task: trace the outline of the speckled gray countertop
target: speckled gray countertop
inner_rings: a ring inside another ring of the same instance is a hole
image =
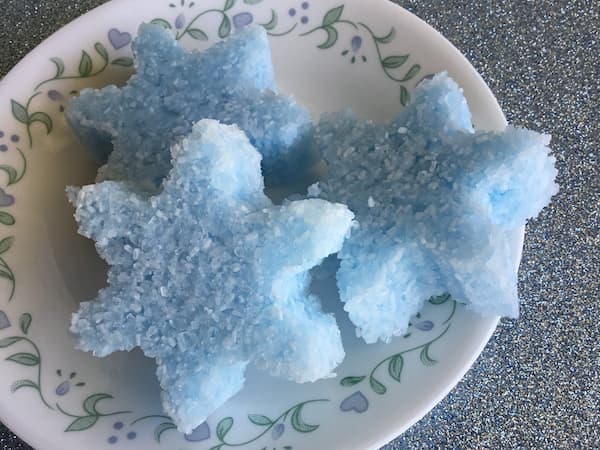
[[[553,134],[552,146],[558,160],[560,192],[550,207],[528,226],[519,280],[523,314],[519,321],[503,320],[483,353],[466,376],[444,401],[405,434],[386,446],[386,450],[412,448],[548,448],[583,449],[600,448],[600,235],[600,40],[600,0],[475,1],[469,0],[396,1],[424,19],[448,38],[467,56],[495,93],[509,122]],[[104,1],[97,0],[2,0],[2,19],[0,23],[0,72],[2,76],[43,39],[73,19]],[[0,445],[3,450],[30,449],[4,427],[0,426]]]

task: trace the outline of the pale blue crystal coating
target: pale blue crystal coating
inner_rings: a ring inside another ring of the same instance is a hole
[[[350,112],[324,115],[315,131],[315,142],[328,164],[328,178],[311,189],[312,194],[331,201],[344,203],[355,213],[359,226],[345,243],[339,254],[341,264],[337,276],[341,298],[358,334],[368,342],[385,341],[406,331],[410,317],[417,312],[428,298],[448,292],[456,299],[467,302],[472,309],[483,314],[516,317],[518,312],[516,251],[511,239],[525,224],[528,218],[536,216],[556,192],[554,158],[548,154],[550,137],[511,126],[500,132],[473,131],[467,103],[460,88],[444,73],[421,83],[414,92],[412,101],[396,120],[382,125],[358,119]]]
[[[290,96],[276,93],[270,50],[265,30],[258,26],[249,26],[202,52],[188,52],[181,47],[170,32],[156,25],[142,24],[133,45],[136,72],[122,89],[112,85],[99,89],[83,89],[79,96],[71,99],[66,115],[70,126],[98,161],[107,163],[99,173],[99,180],[125,180],[136,183],[143,189],[154,193],[170,169],[169,147],[191,131],[192,125],[200,119],[210,118],[239,126],[263,155],[263,170],[268,180],[276,183],[302,175],[315,161],[307,144],[312,128],[310,113]]]
[[[76,335],[79,347],[98,356],[140,347],[147,356],[156,358],[164,408],[183,432],[190,432],[243,386],[245,366],[252,364],[275,375],[299,382],[313,381],[331,375],[344,356],[340,333],[333,316],[323,313],[317,299],[308,293],[309,271],[327,256],[339,250],[352,224],[353,215],[345,206],[320,199],[301,200],[274,206],[264,194],[260,165],[261,157],[238,127],[219,124],[212,120],[203,120],[194,126],[192,133],[172,149],[172,169],[158,195],[147,198],[126,182],[107,181],[77,189],[70,188],[69,196],[76,207],[76,218],[81,234],[95,241],[98,252],[110,265],[107,287],[101,290],[95,300],[82,303],[72,320],[71,331]]]

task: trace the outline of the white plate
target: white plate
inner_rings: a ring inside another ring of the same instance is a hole
[[[77,145],[65,126],[62,110],[70,93],[84,87],[124,81],[130,73],[130,42],[140,22],[155,19],[177,32],[186,48],[205,48],[209,42],[195,39],[205,33],[212,41],[251,21],[268,26],[280,89],[293,94],[316,113],[351,107],[364,116],[382,120],[394,116],[422,76],[446,69],[464,88],[478,128],[501,128],[505,122],[496,100],[477,73],[450,43],[419,19],[387,1],[324,0],[114,0],[66,26],[29,54],[0,84],[0,390],[0,417],[6,424],[37,449],[104,449],[122,447],[133,449],[226,449],[235,446],[246,449],[366,449],[384,445],[428,412],[458,382],[484,347],[497,323],[497,318],[479,318],[450,300],[438,305],[428,304],[419,317],[414,319],[410,335],[386,345],[366,345],[354,337],[352,328],[336,305],[335,286],[329,281],[319,286],[328,309],[337,308],[348,356],[338,371],[338,378],[300,386],[251,372],[246,387],[190,436],[180,435],[161,411],[152,362],[136,352],[97,359],[75,350],[67,330],[70,317],[80,300],[92,298],[103,281],[105,269],[89,241],[79,237],[63,189],[68,184],[81,185],[91,181],[96,168]],[[520,247],[522,236],[515,236],[514,245]]]

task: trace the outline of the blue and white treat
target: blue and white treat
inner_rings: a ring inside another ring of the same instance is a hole
[[[343,205],[316,199],[288,202],[275,207],[264,194],[260,165],[261,157],[237,126],[226,126],[212,120],[203,120],[194,126],[191,134],[172,149],[172,170],[165,180],[160,194],[149,198],[141,196],[126,182],[107,181],[77,189],[70,187],[70,197],[75,206],[81,234],[95,241],[98,252],[110,265],[107,287],[101,290],[95,300],[83,303],[72,319],[71,331],[76,335],[79,347],[98,356],[140,347],[146,355],[156,359],[164,409],[182,432],[190,432],[243,386],[245,367],[252,364],[273,374],[298,382],[314,381],[329,376],[344,357],[340,333],[333,316],[323,313],[317,299],[307,293],[310,269],[340,249],[353,221],[353,214]]]
[[[419,85],[414,93],[412,103],[392,122],[382,125],[358,119],[349,112],[324,115],[315,131],[315,140],[328,165],[328,178],[308,192],[331,201],[344,203],[355,213],[359,226],[351,235],[338,255],[341,261],[337,279],[341,298],[358,333],[366,342],[385,341],[406,332],[411,315],[417,313],[427,298],[448,292],[458,300],[467,302],[473,310],[486,315],[518,316],[516,249],[511,244],[511,237],[522,229],[528,219],[538,214],[556,192],[554,158],[549,155],[549,136],[512,127],[500,132],[473,131],[467,103],[460,89],[444,72]]]
[[[143,189],[154,193],[170,169],[169,147],[191,131],[192,125],[200,119],[211,118],[229,124],[236,124],[244,131],[263,156],[263,169],[268,181],[280,182],[301,174],[316,162],[307,144],[312,128],[310,113],[288,96],[275,93],[275,84],[269,44],[265,30],[258,26],[250,26],[201,53],[185,51],[168,31],[157,25],[141,25],[133,46],[136,71],[125,87],[108,86],[99,90],[83,89],[80,96],[71,100],[67,113],[68,121],[74,131],[99,162],[107,162],[99,173],[99,180],[129,180]]]

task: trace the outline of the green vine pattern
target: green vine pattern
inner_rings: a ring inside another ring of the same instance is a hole
[[[36,124],[42,125],[47,135],[51,134],[54,129],[54,123],[52,117],[47,113],[36,109],[33,105],[34,101],[42,93],[41,88],[51,82],[66,80],[86,79],[94,77],[104,72],[109,65],[124,67],[132,67],[133,59],[128,56],[111,58],[107,49],[101,42],[95,42],[94,49],[100,64],[93,59],[87,51],[82,50],[76,73],[66,74],[65,64],[61,58],[54,57],[49,60],[55,65],[55,72],[53,76],[42,81],[35,86],[33,92],[26,101],[22,103],[14,99],[10,99],[10,110],[14,119],[25,128],[29,149],[34,146],[34,137],[31,128]],[[16,280],[14,272],[5,258],[5,254],[10,250],[14,243],[14,235],[0,239],[0,278],[6,279],[10,284],[9,301],[13,299],[16,287]],[[20,167],[17,168],[10,164],[0,164],[0,169],[7,177],[6,187],[14,185],[22,180],[27,170],[27,158],[20,148],[16,147],[17,154],[20,160]],[[10,212],[0,209],[0,224],[7,226],[14,226],[17,220]]]
[[[32,320],[32,315],[29,313],[23,313],[19,319],[19,325],[22,335],[18,336],[10,336],[0,340],[0,348],[7,348],[21,342],[27,343],[32,350],[27,352],[23,351],[17,352],[5,358],[5,360],[27,367],[35,367],[37,372],[34,380],[27,378],[21,379],[16,381],[12,384],[10,389],[12,393],[24,388],[30,388],[36,390],[43,404],[50,410],[54,409],[48,402],[43,393],[41,385],[42,373],[42,357],[38,346],[27,336]]]
[[[9,302],[13,299],[15,291],[16,283],[15,275],[13,271],[6,261],[3,255],[10,250],[14,242],[15,238],[11,236],[0,239],[0,277],[8,280],[10,284],[10,290],[8,300]],[[12,222],[11,225],[15,223],[14,217],[6,212],[2,212],[6,222]]]
[[[451,310],[448,316],[442,323],[443,330],[435,337],[420,345],[409,348],[393,354],[380,361],[373,367],[368,375],[353,375],[342,378],[339,383],[344,387],[351,387],[359,384],[368,379],[371,390],[377,394],[383,395],[388,391],[388,387],[376,375],[379,369],[387,363],[387,372],[390,378],[396,382],[400,383],[402,372],[404,368],[406,354],[419,351],[419,358],[421,363],[426,366],[436,365],[437,361],[430,356],[430,350],[433,344],[442,338],[448,331],[452,325],[451,321],[456,312],[458,303],[456,300],[452,299],[450,295],[445,294],[441,296],[433,297],[427,301],[436,306],[445,304],[451,301]]]
[[[212,8],[200,12],[193,17],[182,30],[177,30],[177,22],[173,25],[167,20],[163,18],[156,18],[150,21],[155,25],[159,25],[167,29],[171,30],[175,29],[175,39],[180,40],[186,36],[199,41],[209,41],[209,36],[206,31],[197,26],[197,21],[204,16],[211,14],[217,14],[220,18],[220,23],[217,32],[217,36],[221,39],[228,37],[231,33],[233,28],[232,25],[233,21],[229,11],[235,6],[237,0],[226,0],[222,8]],[[278,32],[274,31],[277,27],[279,20],[279,15],[274,9],[270,9],[270,16],[269,20],[259,24],[267,30],[268,35],[275,36],[283,36],[288,34],[297,27],[297,23],[293,25],[286,30]],[[250,6],[260,4],[264,0],[243,0],[243,3]],[[181,6],[185,6],[185,1],[181,0]],[[169,4],[170,7],[175,8],[176,4]],[[194,6],[193,2],[188,6]]]
[[[410,68],[405,72],[403,76],[397,76],[394,71],[403,67],[410,57],[410,54],[395,55],[383,56],[382,46],[388,44],[394,40],[396,33],[394,26],[387,34],[379,36],[367,25],[362,22],[356,22],[349,20],[343,18],[344,8],[344,4],[335,8],[330,9],[324,16],[320,25],[308,31],[301,34],[300,36],[307,36],[316,32],[321,31],[325,32],[325,40],[317,47],[321,49],[328,49],[334,46],[338,42],[339,32],[335,25],[345,24],[357,31],[361,28],[367,31],[374,44],[378,58],[379,63],[386,76],[391,80],[399,84],[400,88],[400,101],[403,106],[407,105],[410,100],[410,95],[408,89],[404,84],[414,79],[419,72],[421,68],[419,64],[412,64]]]
[[[113,399],[112,395],[104,393],[97,393],[91,395],[83,400],[82,407],[84,414],[74,414],[67,412],[57,401],[56,407],[62,414],[73,419],[64,431],[67,432],[73,432],[86,430],[94,426],[100,418],[113,416],[132,413],[129,411],[118,411],[107,413],[103,413],[98,411],[97,405],[100,401],[108,399]]]
[[[45,127],[47,136],[54,130],[54,124],[52,118],[46,112],[40,111],[31,111],[32,107],[32,101],[42,93],[40,90],[43,86],[51,82],[66,80],[78,80],[96,77],[105,71],[109,65],[124,67],[129,67],[133,66],[133,59],[130,57],[119,57],[111,59],[108,51],[104,44],[100,42],[95,42],[94,49],[97,57],[100,61],[100,65],[97,64],[86,50],[82,50],[76,73],[70,74],[65,74],[66,69],[63,60],[57,57],[49,59],[55,67],[55,75],[42,81],[35,86],[34,92],[24,104],[21,103],[11,98],[11,111],[13,116],[17,121],[25,126],[28,139],[29,148],[33,148],[34,140],[31,129],[34,124],[39,123]]]
[[[101,400],[114,398],[111,395],[103,393],[98,393],[90,395],[83,401],[82,408],[86,414],[80,415],[72,414],[64,410],[57,401],[54,408],[45,396],[42,387],[42,356],[39,348],[33,340],[28,337],[28,333],[32,322],[32,315],[29,313],[23,313],[19,318],[19,327],[22,334],[10,336],[0,339],[0,349],[8,348],[19,343],[25,343],[29,345],[30,351],[18,351],[5,358],[5,360],[22,366],[36,368],[36,373],[34,377],[20,379],[12,383],[10,390],[13,393],[25,388],[34,389],[42,402],[49,410],[57,411],[68,417],[73,418],[72,422],[66,427],[65,432],[78,431],[82,431],[90,428],[102,417],[106,417],[121,414],[130,413],[130,411],[119,411],[107,413],[98,412],[97,405]]]
[[[289,421],[294,430],[300,433],[310,433],[318,429],[320,425],[307,424],[302,417],[302,411],[305,405],[320,402],[328,402],[328,399],[316,399],[298,403],[285,411],[273,420],[267,416],[258,414],[249,414],[248,419],[251,423],[262,428],[261,432],[255,436],[242,442],[233,442],[226,439],[228,434],[234,425],[234,419],[231,417],[224,418],[219,421],[216,428],[216,433],[219,443],[209,449],[212,450],[218,450],[229,447],[240,447],[255,442],[276,426],[284,424],[289,416]]]
[[[345,5],[340,5],[329,10],[325,13],[319,25],[298,35],[304,37],[320,31],[325,33],[324,40],[316,47],[323,50],[330,49],[338,43],[340,34],[338,27],[344,25],[351,27],[356,33],[362,29],[366,32],[372,41],[378,58],[378,62],[385,76],[399,85],[399,101],[404,106],[410,102],[410,93],[405,83],[414,80],[421,70],[421,65],[414,63],[407,70],[403,70],[410,58],[410,54],[400,54],[384,55],[383,46],[394,41],[397,32],[394,27],[385,35],[377,35],[371,27],[362,22],[356,22],[343,17]],[[178,21],[182,16],[177,17],[174,24],[163,18],[155,18],[150,22],[175,31],[175,38],[179,40],[186,36],[199,41],[209,41],[209,34],[198,25],[198,20],[207,14],[215,14],[220,16],[220,23],[217,30],[217,36],[223,40],[232,33],[232,25],[236,16],[231,17],[231,11],[237,0],[226,0],[222,8],[213,8],[205,10],[197,14],[184,26],[178,27]],[[269,35],[274,37],[287,35],[294,31],[299,25],[297,21],[278,32],[279,16],[275,10],[271,8],[271,18],[266,22],[261,24],[267,31]],[[242,0],[247,5],[258,5],[263,0]],[[346,55],[349,50],[344,50],[341,55]],[[170,4],[174,9],[177,5]],[[183,0],[181,6],[186,5]]]
[[[234,427],[235,423],[235,418],[228,416],[218,421],[216,428],[216,437],[218,442],[209,449],[212,450],[220,450],[224,448],[241,447],[253,443],[264,437],[270,430],[276,439],[280,437],[284,431],[286,422],[289,418],[289,423],[294,430],[299,433],[310,433],[316,431],[320,425],[307,423],[302,416],[303,408],[307,405],[314,403],[325,402],[329,402],[329,399],[314,399],[295,404],[273,419],[265,415],[259,414],[248,414],[247,418],[250,423],[260,428],[254,435],[245,440],[240,442],[228,441],[227,436]],[[130,426],[146,420],[159,419],[159,423],[154,429],[154,437],[155,441],[160,443],[163,434],[168,431],[172,430],[176,430],[176,426],[169,416],[157,414],[159,415],[149,415],[141,417],[131,422]],[[287,450],[293,447],[284,445],[283,449]]]

